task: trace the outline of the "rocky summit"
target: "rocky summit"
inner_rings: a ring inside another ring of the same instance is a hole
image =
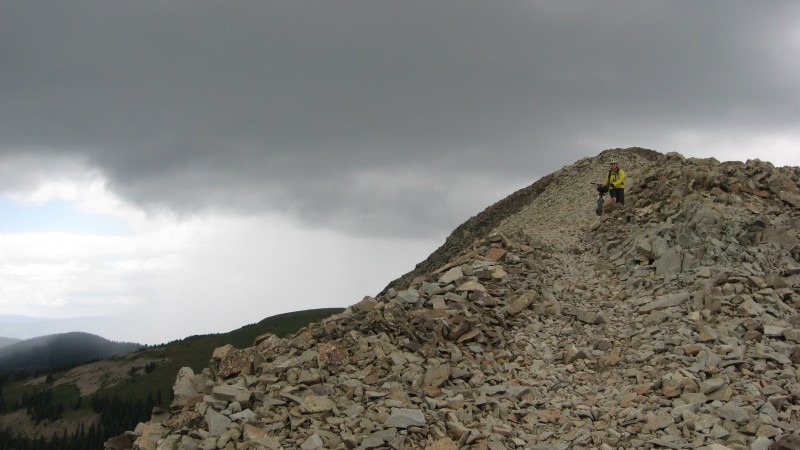
[[[731,450],[800,450],[800,169],[757,161],[724,163],[635,148],[608,150],[555,172],[483,211],[455,230],[441,248],[374,298],[369,296],[338,314],[286,338],[264,335],[249,348],[219,347],[201,374],[184,367],[177,376],[171,410],[155,410],[150,421],[106,444],[106,448],[167,449],[376,449],[479,450],[640,449],[647,448]],[[596,218],[594,183],[603,180],[611,157],[619,158],[626,175],[626,203]]]

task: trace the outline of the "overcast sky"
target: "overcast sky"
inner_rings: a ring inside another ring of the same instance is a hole
[[[194,334],[228,331],[278,313],[309,308],[349,305],[377,292],[431,253],[457,225],[505,196],[566,165],[609,148],[637,146],[723,160],[758,158],[780,165],[800,165],[800,1],[621,1],[321,0],[136,0],[3,0],[0,11],[0,314],[60,319],[103,315],[89,322],[52,321],[45,331],[60,332],[76,326],[112,339],[157,343]],[[9,325],[0,322],[0,335],[29,338],[41,328]]]

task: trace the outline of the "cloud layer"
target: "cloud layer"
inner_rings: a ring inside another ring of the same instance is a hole
[[[96,322],[96,332],[113,339],[155,343],[192,334],[229,330],[273,314],[312,307],[345,306],[378,291],[433,251],[458,224],[509,194],[564,166],[608,148],[637,146],[723,160],[755,158],[800,166],[800,3],[793,1],[710,0],[705,2],[564,0],[559,2],[450,0],[227,0],[73,0],[5,0],[0,13],[0,211],[16,215],[0,232],[0,304],[3,313],[58,318],[103,314],[117,317]],[[44,227],[25,226],[22,210],[53,220]],[[62,328],[86,322],[60,321]]]
[[[587,154],[631,145],[719,156],[744,141],[782,140],[799,143],[800,65],[798,61],[800,4],[777,0],[768,7],[743,1],[682,2],[579,2],[377,1],[219,2],[210,0],[33,2],[11,0],[0,16],[0,92],[0,146],[7,162],[23,155],[76,160],[105,174],[113,191],[137,204],[187,212],[213,208],[246,213],[274,211],[291,214],[312,226],[333,227],[355,234],[425,236],[441,234],[487,205],[452,201],[450,192],[458,190],[482,197],[470,178],[492,179],[492,194],[505,194]]]

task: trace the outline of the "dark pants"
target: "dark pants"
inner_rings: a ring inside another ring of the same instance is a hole
[[[620,204],[624,204],[624,188],[610,188],[609,193],[610,197],[616,200],[616,202]]]

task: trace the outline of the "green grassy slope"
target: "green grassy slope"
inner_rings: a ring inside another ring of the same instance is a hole
[[[267,332],[283,337],[290,335],[307,325],[343,311],[341,308],[330,308],[287,313],[267,318],[255,324],[248,325],[228,333],[208,335],[194,336],[118,358],[122,364],[126,360],[141,358],[156,360],[156,369],[147,375],[142,368],[125,383],[104,388],[99,392],[104,395],[116,394],[124,398],[140,398],[147,395],[149,391],[162,390],[163,394],[168,396],[180,367],[191,367],[196,374],[207,367],[214,349],[229,344],[241,349],[252,346],[255,338]]]
[[[121,399],[141,400],[157,393],[162,399],[161,406],[168,406],[172,388],[178,371],[183,367],[190,367],[198,373],[208,366],[214,349],[227,344],[240,348],[252,347],[255,338],[268,332],[284,337],[293,334],[305,326],[342,311],[342,307],[294,312],[278,315],[227,333],[193,336],[161,345],[146,348],[140,351],[109,360],[86,364],[66,371],[53,373],[46,382],[44,376],[12,381],[7,379],[2,385],[2,398],[6,413],[12,412],[16,403],[25,395],[29,396],[47,389],[52,392],[54,401],[63,405],[67,413],[80,404],[80,408],[88,407],[90,394],[86,395],[86,386],[92,386],[93,394],[108,398],[117,397]],[[0,430],[4,426],[2,413],[0,415]]]

